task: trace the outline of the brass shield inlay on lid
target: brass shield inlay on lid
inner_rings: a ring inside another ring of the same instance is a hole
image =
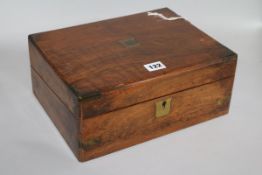
[[[130,47],[134,47],[139,45],[139,43],[135,38],[131,37],[130,38],[124,39],[119,41],[120,44],[128,48]]]

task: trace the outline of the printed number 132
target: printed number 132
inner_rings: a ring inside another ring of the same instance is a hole
[[[157,64],[150,65],[148,66],[152,69],[161,68],[161,64],[157,63]]]

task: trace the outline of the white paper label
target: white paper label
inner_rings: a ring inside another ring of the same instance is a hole
[[[165,69],[166,67],[161,61],[157,61],[157,62],[150,63],[143,66],[150,72],[155,71],[162,69]]]

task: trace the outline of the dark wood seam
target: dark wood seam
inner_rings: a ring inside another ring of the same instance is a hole
[[[29,35],[28,38],[30,42],[31,40],[32,45],[35,46],[36,49],[42,57],[46,63],[50,66],[53,71],[64,84],[65,86],[70,87],[72,87],[68,84],[66,83],[68,82],[65,82],[59,72],[57,71],[56,70],[52,64],[49,64],[51,63],[47,60],[49,59],[45,59],[45,55],[43,51],[41,49],[36,43],[33,38],[32,35]],[[78,93],[77,95],[76,92],[71,89],[73,88],[68,88],[69,91],[74,95],[75,95],[76,99],[78,97]]]
[[[45,84],[52,93],[53,91],[53,93],[59,100],[74,117],[78,119],[73,113],[71,110],[70,111],[68,107],[61,99],[52,88],[50,88],[49,84],[45,81],[39,73],[31,66],[32,72],[33,70],[35,74],[36,73],[39,77]]]

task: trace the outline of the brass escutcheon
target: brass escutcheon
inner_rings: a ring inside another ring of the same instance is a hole
[[[156,112],[155,114],[157,118],[160,117],[165,116],[170,113],[171,103],[171,98],[167,98],[167,99],[160,101],[156,102]]]

